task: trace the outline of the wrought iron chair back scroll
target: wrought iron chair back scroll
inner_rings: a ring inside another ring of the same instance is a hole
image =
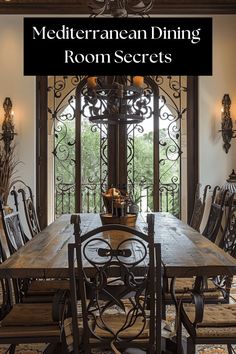
[[[225,228],[225,230],[221,239],[219,243],[219,247],[223,248],[222,249],[233,257],[236,258],[236,208],[235,206],[231,208],[230,209],[228,219]],[[225,291],[225,296],[228,300],[229,302],[230,295],[230,291],[233,279],[233,277],[231,276],[227,276],[223,275],[225,276],[216,276],[213,280],[216,285]],[[234,195],[233,193],[230,198],[233,199]]]
[[[34,200],[33,196],[32,189],[22,181],[20,181],[20,187],[16,188],[16,186],[14,186],[11,192],[11,195],[13,195],[14,199],[15,206],[17,211],[19,211],[19,203],[18,194],[21,194],[25,216],[26,221],[31,235],[31,237],[33,237],[41,231],[41,229],[39,223],[38,218],[34,204]]]
[[[5,236],[5,240],[4,244],[1,239],[2,261],[5,261],[9,256],[15,253],[29,240],[25,234],[20,220],[19,211],[17,211],[8,214],[5,212],[1,199],[0,201],[0,211],[2,219],[2,223]],[[12,280],[14,291],[15,301],[20,303],[22,296],[22,288],[25,286],[24,283],[21,279],[14,279]],[[17,206],[16,209],[17,210]]]
[[[15,301],[19,302],[23,301],[28,303],[37,301],[42,303],[51,302],[58,288],[67,290],[69,287],[69,283],[67,279],[51,279],[46,281],[45,279],[30,279],[26,278],[22,279],[18,278],[12,280],[14,291]],[[1,200],[0,203],[0,212],[2,217],[2,221],[5,237],[5,242],[3,242],[3,261],[7,260],[7,257],[15,253],[29,241],[28,237],[24,233],[20,218],[17,192],[14,189],[12,192],[14,199],[16,211],[9,214],[5,213]],[[4,238],[4,234],[0,235]]]
[[[227,225],[226,230],[219,244],[219,245],[224,251],[228,253],[235,258],[236,258],[236,206],[232,207],[229,215],[229,219]]]
[[[160,245],[154,245],[154,215],[150,214],[148,218],[148,235],[123,225],[106,225],[80,235],[79,219],[74,218],[75,226],[75,244],[69,244],[69,262],[72,305],[72,322],[74,353],[79,353],[79,345],[85,353],[91,353],[91,348],[96,347],[112,349],[118,353],[126,348],[144,348],[149,353],[160,353],[161,323],[161,288],[160,276],[161,272],[160,251]],[[78,292],[80,297],[82,311],[81,328],[78,328],[77,310]],[[79,332],[83,328],[82,342],[79,344]],[[77,275],[74,262],[76,251],[78,277]],[[111,235],[115,230],[114,243]],[[105,233],[103,238],[99,237],[99,233]],[[124,237],[119,237],[119,232],[124,233]],[[106,239],[106,233],[110,235]]]
[[[0,202],[0,211],[2,218],[3,227],[6,238],[7,245],[9,250],[9,253],[12,254],[14,253],[24,245],[28,240],[28,239],[24,232],[23,227],[20,220],[19,212],[17,211],[8,214],[8,213],[5,212],[1,199]]]
[[[215,242],[219,231],[220,230],[223,214],[226,198],[228,192],[227,190],[222,193],[221,192],[219,196],[216,192],[220,191],[220,187],[216,186],[213,191],[212,200],[210,208],[210,210],[207,222],[205,227],[202,233],[203,235],[213,242]]]
[[[203,216],[205,208],[206,199],[208,190],[212,189],[210,185],[206,185],[203,192],[203,196],[201,198],[200,192],[201,184],[198,184],[196,190],[195,196],[194,207],[191,219],[189,225],[195,229],[195,230],[199,231]]]

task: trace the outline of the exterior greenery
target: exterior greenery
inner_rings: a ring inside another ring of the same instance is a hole
[[[91,131],[91,124],[87,121],[83,119],[81,129],[81,153],[82,165],[81,174],[83,211],[94,211],[99,212],[102,206],[100,183],[100,130]],[[149,211],[153,209],[153,200],[152,196],[153,180],[153,132],[144,133],[134,137],[134,157],[132,165],[135,177],[135,184],[133,187],[128,183],[128,187],[135,204],[139,205],[140,210],[145,211]],[[57,132],[55,144],[67,137],[64,141],[65,151],[70,150],[70,159],[59,159],[55,158],[55,168],[56,184],[60,185],[60,180],[66,185],[59,188],[61,193],[57,192],[56,199],[56,215],[67,212],[73,212],[74,204],[74,197],[73,190],[75,175],[75,153],[74,136],[75,132],[74,123],[70,121]],[[166,145],[174,145],[174,139],[169,138],[165,129],[160,129],[160,140],[164,142],[164,146],[160,145],[160,155],[159,157],[162,180],[160,182],[160,199],[161,201],[160,210],[165,211],[169,210],[178,216],[179,212],[179,186],[173,183],[173,177],[180,175],[180,158],[176,159],[177,155],[173,152],[169,160],[166,155]],[[175,190],[167,193],[167,189],[172,190],[174,186]]]

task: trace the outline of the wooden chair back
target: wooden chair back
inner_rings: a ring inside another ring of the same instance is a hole
[[[200,194],[201,184],[198,184],[196,189],[195,196],[194,206],[192,215],[189,225],[193,228],[199,232],[205,208],[207,193],[211,188],[211,186],[210,185],[206,185],[204,189],[202,197]]]
[[[72,319],[74,339],[74,353],[79,353],[77,311],[78,292],[81,301],[83,334],[83,349],[85,353],[90,353],[95,341],[95,346],[102,348],[110,347],[118,353],[121,349],[128,347],[137,347],[145,345],[149,353],[160,353],[157,346],[157,337],[160,341],[161,316],[161,280],[161,262],[160,245],[154,246],[154,215],[150,214],[148,218],[148,235],[134,229],[121,225],[105,225],[81,235],[78,217],[74,219],[75,223],[75,244],[69,244],[69,261],[72,307]],[[110,235],[106,238],[101,238],[101,232]],[[78,274],[75,268],[75,255]],[[148,325],[148,336],[144,339],[147,334],[147,323]],[[119,233],[124,235],[123,240]],[[160,349],[160,342],[158,344]]]

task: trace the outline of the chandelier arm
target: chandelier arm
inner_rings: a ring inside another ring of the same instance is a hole
[[[101,1],[93,0],[89,0],[88,5],[89,10],[93,13],[91,15],[95,16],[95,17],[103,14],[107,9],[109,4],[109,0],[106,0],[102,3]]]
[[[86,106],[85,108],[89,110],[89,121],[98,124],[111,124],[115,125],[124,124],[139,124],[145,119],[147,111],[146,107],[148,100],[143,98],[143,77],[136,76],[131,80],[124,76],[117,76],[111,77],[101,76],[99,77],[89,77],[88,82],[89,86],[82,92],[85,98]]]
[[[147,2],[142,1],[138,0],[135,4],[129,4],[129,0],[115,0],[117,1],[113,2],[110,0],[98,1],[100,0],[89,0],[88,5],[88,7],[91,12],[91,16],[96,17],[100,15],[102,15],[106,12],[110,12],[110,14],[114,17],[127,17],[129,13],[138,15],[143,16],[141,15],[146,15],[149,13],[153,6],[154,0],[150,0]]]
[[[144,4],[143,1],[138,1],[137,4],[129,6],[129,2],[127,2],[127,6],[126,7],[128,12],[135,14],[146,14],[152,9],[153,5],[153,0],[151,0],[146,4]]]

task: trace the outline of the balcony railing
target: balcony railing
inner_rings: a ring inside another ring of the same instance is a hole
[[[170,183],[168,184],[162,184],[159,189],[159,197],[160,199],[159,210],[169,212],[178,217],[180,217],[180,194],[179,185]],[[101,186],[98,184],[84,184],[81,189],[82,207],[82,212],[90,213],[93,212],[95,213],[104,211],[103,201],[101,195]],[[153,185],[144,184],[138,184],[128,187],[128,191],[132,194],[134,202],[139,208],[139,212],[149,212],[153,210]],[[60,185],[60,189],[57,189],[55,197],[56,198],[55,202],[56,208],[55,212],[56,216],[66,213],[70,213],[74,212],[75,198],[75,187],[71,184]]]

